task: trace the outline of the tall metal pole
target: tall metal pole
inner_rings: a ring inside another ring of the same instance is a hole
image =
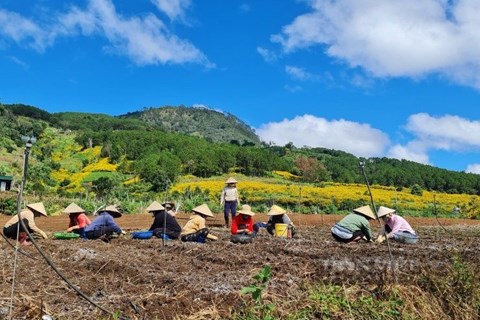
[[[398,210],[398,206],[397,201],[398,201],[397,188],[395,187],[394,186],[395,190],[395,208],[396,212]]]
[[[22,195],[26,183],[28,163],[28,159],[30,150],[34,142],[36,142],[36,137],[26,137],[22,136],[22,140],[26,142],[24,153],[24,160],[22,176],[18,192],[17,201],[17,214],[18,220],[17,225],[16,242],[14,260],[13,274],[12,278],[11,297],[11,301],[9,311],[9,317],[12,318],[13,307],[13,303],[15,284],[17,264],[18,255],[19,247],[19,241],[20,226],[24,225],[22,221],[21,210]]]
[[[378,216],[376,207],[374,202],[373,197],[368,179],[366,174],[365,167],[365,162],[361,161],[359,164],[362,170],[362,171],[369,194],[371,204],[374,210],[373,211],[376,219],[381,227],[383,227]],[[389,240],[387,236],[385,236],[385,237],[387,244],[389,255],[389,259],[391,267],[395,280],[396,282],[396,272],[395,274],[393,255],[392,256]]]
[[[165,241],[166,233],[165,235],[166,227],[166,220],[167,216],[166,216],[168,213],[166,209],[164,211],[164,221],[163,225],[164,231],[162,238],[163,252],[164,255],[165,253],[165,248],[166,244]],[[170,180],[167,180],[167,184],[165,192],[165,196],[164,203],[166,204],[167,200],[168,202],[167,196],[168,198],[168,192],[170,184]]]
[[[31,148],[33,144],[31,140],[28,140],[24,151],[24,162],[23,166],[22,179],[20,183],[19,190],[17,197],[17,214],[19,214],[21,210],[21,204],[23,192],[26,183],[27,173],[28,163],[29,153]]]

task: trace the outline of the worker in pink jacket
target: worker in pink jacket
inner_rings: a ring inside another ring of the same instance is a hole
[[[386,238],[395,240],[402,243],[406,243],[413,244],[417,242],[419,238],[417,234],[406,220],[402,217],[396,214],[395,210],[384,206],[380,206],[377,213],[378,217],[381,218],[384,224],[382,232],[377,239],[376,242],[381,243],[386,240]]]

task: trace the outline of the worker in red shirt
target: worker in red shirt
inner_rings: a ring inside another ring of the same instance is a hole
[[[253,219],[254,213],[249,205],[242,205],[241,210],[238,210],[238,214],[233,218],[231,226],[231,241],[235,243],[248,243],[252,242],[256,235],[259,229],[257,225],[253,223]]]
[[[72,203],[63,210],[64,213],[69,214],[69,224],[66,232],[73,232],[79,234],[83,238],[85,238],[84,230],[86,226],[88,226],[91,222],[87,216],[85,210],[76,204]]]

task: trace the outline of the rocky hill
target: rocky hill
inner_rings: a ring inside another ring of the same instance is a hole
[[[188,107],[182,106],[176,107],[167,106],[158,108],[151,108],[127,114],[119,117],[126,119],[138,119],[151,126],[153,126],[168,132],[181,133],[205,138],[214,142],[224,142],[233,143],[241,145],[256,145],[260,144],[259,138],[251,127],[235,116],[231,114],[221,112],[204,107]]]

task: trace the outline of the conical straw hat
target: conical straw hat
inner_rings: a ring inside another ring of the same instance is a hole
[[[270,216],[281,215],[286,213],[286,210],[276,205],[273,205],[267,215]]]
[[[236,178],[230,177],[226,180],[225,184],[235,184],[239,182],[235,179]]]
[[[114,218],[118,218],[122,216],[121,212],[117,209],[117,207],[113,205],[108,205],[103,211],[109,212]]]
[[[73,213],[83,213],[86,211],[83,209],[75,203],[72,203],[64,209],[63,212],[68,214]]]
[[[164,206],[163,206],[159,203],[157,201],[153,201],[146,209],[146,211],[150,212],[153,211],[158,211],[165,210]]]
[[[242,205],[242,208],[236,212],[240,213],[238,214],[242,214],[252,216],[256,215],[255,214],[255,213],[251,211],[251,207],[248,205]]]
[[[173,209],[174,208],[176,204],[174,201],[172,201],[167,200],[166,202],[165,200],[162,204],[162,206],[164,206],[165,207],[170,205]]]
[[[370,206],[366,205],[361,207],[353,209],[353,212],[361,214],[367,217],[372,219],[376,219],[375,215],[371,209]]]
[[[27,207],[28,208],[32,210],[36,211],[45,216],[47,216],[47,213],[45,208],[42,202],[38,202],[40,203],[28,204]]]
[[[207,204],[203,204],[201,205],[196,207],[191,211],[198,213],[199,213],[206,216],[212,217],[214,216],[210,209],[209,208]]]
[[[389,214],[391,214],[395,213],[395,210],[384,206],[380,206],[377,212],[377,215],[379,218],[385,216]]]

